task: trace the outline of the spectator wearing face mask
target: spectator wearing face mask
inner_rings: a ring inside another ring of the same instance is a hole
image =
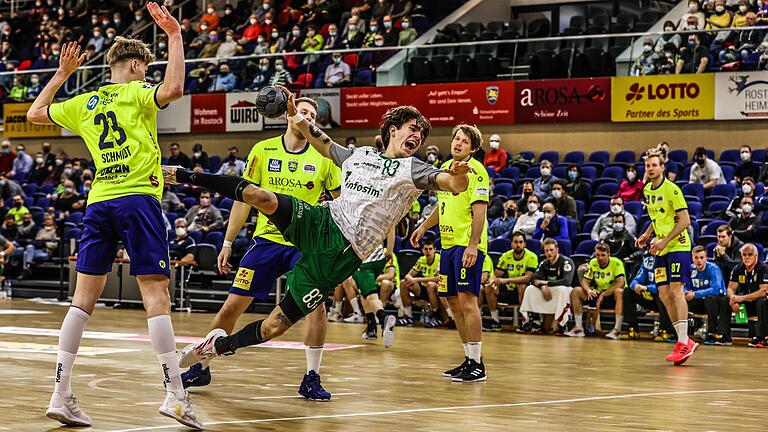
[[[42,153],[37,153],[35,156],[34,165],[28,177],[28,182],[36,184],[39,186],[41,186],[49,174],[49,167],[45,167],[45,161],[44,157]]]
[[[286,44],[286,38],[282,36],[276,28],[271,31],[269,43],[269,53],[274,54],[284,52]]]
[[[216,14],[214,3],[208,3],[206,9],[206,13],[203,14],[201,18],[201,22],[205,21],[208,25],[208,30],[212,31],[217,29],[219,27],[221,18],[217,12]]]
[[[525,233],[527,236],[531,236],[537,228],[537,221],[544,216],[540,208],[540,200],[537,195],[533,194],[531,190],[531,194],[527,197],[524,209],[528,210],[521,213],[518,217],[514,227],[513,231],[519,231]]]
[[[13,208],[9,209],[6,216],[11,216],[16,224],[21,223],[23,219],[23,214],[30,213],[29,209],[24,206],[24,199],[22,195],[18,194],[13,196]]]
[[[41,92],[43,87],[41,83],[37,74],[32,74],[30,78],[30,84],[27,88],[24,99],[27,101],[34,101]]]
[[[399,40],[399,30],[395,28],[393,24],[393,20],[391,16],[387,15],[382,19],[384,43],[384,46],[389,46],[391,47],[398,46]]]
[[[732,14],[725,6],[725,0],[716,0],[713,10],[708,15],[706,19],[706,29],[727,29],[731,27],[732,21]],[[711,46],[713,48],[722,46],[723,43],[729,36],[731,32],[726,30],[717,32]]]
[[[506,151],[500,148],[501,139],[499,135],[494,134],[489,137],[489,143],[490,151],[486,152],[483,161],[483,165],[487,168],[493,168],[497,173],[507,167],[507,155]]]
[[[102,51],[105,42],[105,38],[100,27],[94,27],[92,30],[92,37],[88,41],[86,45],[92,45],[96,53],[98,53]]]
[[[688,4],[688,10],[681,18],[681,23],[686,23],[689,27],[693,21],[696,27],[688,28],[684,29],[697,30],[704,30],[706,23],[706,17],[704,13],[700,11],[700,6],[698,0],[690,0]]]
[[[259,65],[258,69],[254,74],[250,84],[248,85],[246,89],[252,91],[257,91],[263,87],[267,86],[274,72],[270,66],[270,62],[268,58],[264,57],[259,60]]]
[[[215,57],[219,47],[222,43],[217,32],[213,31],[209,31],[208,36],[208,42],[202,49],[199,53],[197,57],[204,58],[210,58]]]
[[[82,210],[82,206],[78,205],[79,197],[76,191],[74,183],[70,180],[64,181],[64,188],[63,192],[55,197],[53,205],[53,210],[68,214],[77,211]]]
[[[317,28],[313,25],[307,26],[307,33],[305,38],[301,46],[301,50],[307,52],[311,52],[320,51],[324,44],[324,39],[322,35],[317,32]]]
[[[550,195],[552,183],[558,179],[551,174],[552,170],[552,163],[547,160],[542,160],[540,163],[540,177],[534,180],[533,185],[535,194],[539,196],[540,200],[546,200],[549,195]]]
[[[601,241],[613,233],[613,216],[619,214],[623,215],[625,223],[624,227],[632,236],[636,231],[636,221],[633,215],[624,209],[624,201],[620,196],[616,195],[611,198],[609,211],[601,215],[597,220],[591,232],[591,239],[597,241]]]
[[[303,43],[304,39],[302,36],[301,26],[295,25],[292,29],[285,46],[285,52],[296,52],[301,51],[301,47]]]
[[[612,216],[612,233],[605,238],[604,241],[610,247],[611,256],[621,260],[626,264],[631,262],[631,257],[637,250],[635,243],[635,237],[625,229],[625,219],[623,214],[616,214]]]
[[[617,191],[617,195],[621,196],[624,202],[637,201],[642,201],[644,184],[639,178],[636,167],[633,165],[629,165],[625,170],[625,178],[619,186]]]
[[[220,17],[218,29],[223,30],[227,30],[231,29],[234,30],[242,20],[235,12],[234,8],[231,4],[227,3],[224,8],[224,15]]]
[[[364,25],[359,18],[353,16],[348,21],[345,34],[343,35],[339,44],[339,48],[350,49],[354,49],[362,47],[365,34],[363,29]]]
[[[242,33],[242,37],[239,39],[239,43],[243,45],[251,44],[256,42],[258,36],[264,33],[261,25],[258,21],[256,14],[251,14],[246,22],[241,26],[239,28]]]
[[[0,190],[3,199],[18,195],[23,199],[27,195],[25,195],[21,186],[16,182],[8,178],[5,173],[0,173]]]
[[[185,217],[190,232],[197,231],[209,232],[223,228],[223,219],[219,209],[212,205],[211,196],[210,192],[205,190],[200,193],[199,200],[199,204],[194,206],[190,209]]]
[[[734,236],[744,242],[759,241],[758,234],[760,230],[760,221],[757,215],[753,212],[754,208],[754,199],[746,196],[741,198],[740,209],[741,211],[739,215],[731,218],[728,224],[733,231]]]
[[[718,56],[720,64],[728,63],[741,60],[742,61],[748,60],[752,53],[755,52],[763,40],[765,32],[759,29],[753,29],[736,32],[736,38],[732,44],[726,44],[726,49],[721,50]],[[757,16],[752,12],[748,12],[746,18],[748,27],[752,27],[757,25]]]
[[[270,80],[270,85],[281,85],[285,86],[293,81],[292,77],[289,71],[285,68],[283,59],[279,58],[275,60],[275,71]]]
[[[365,34],[363,41],[363,47],[368,48],[376,46],[375,43],[376,39],[376,35],[380,35],[379,30],[379,25],[377,20],[372,19],[369,25],[368,30]],[[382,39],[382,45],[383,47],[383,36]]]
[[[748,145],[743,145],[740,149],[740,156],[741,162],[734,171],[734,177],[733,181],[738,184],[741,184],[743,179],[747,177],[754,179],[758,178],[760,174],[760,165],[752,161],[752,148]]]
[[[245,170],[245,162],[238,158],[238,148],[233,146],[228,149],[228,156],[224,159],[222,164],[216,174],[240,177],[242,177]]]
[[[551,196],[547,201],[553,204],[557,213],[567,218],[572,219],[578,222],[578,218],[577,205],[574,199],[570,196],[568,194],[565,187],[565,182],[559,178],[557,181],[553,182]]]
[[[16,147],[16,157],[13,162],[13,170],[7,174],[8,176],[16,180],[21,181],[25,181],[33,168],[34,162],[31,157],[25,152],[25,148],[22,144]]]
[[[738,10],[733,14],[732,23],[732,27],[743,27],[747,26],[747,14],[750,13],[750,4],[748,0],[740,0],[738,6]]]
[[[418,38],[418,34],[416,30],[411,27],[410,18],[406,17],[402,19],[400,26],[401,26],[401,30],[398,36],[398,46],[405,46],[409,45],[413,42]]]
[[[332,55],[333,63],[327,66],[325,76],[325,87],[339,87],[347,85],[351,79],[351,70],[349,65],[343,61],[340,53],[335,53]]]
[[[230,73],[230,69],[228,64],[222,63],[219,67],[219,74],[215,77],[213,82],[209,88],[209,92],[229,92],[233,90],[236,83],[236,79],[235,75]]]
[[[324,42],[323,50],[334,50],[339,46],[341,38],[338,32],[338,27],[334,24],[330,24],[328,28],[328,36]]]
[[[234,31],[228,30],[225,37],[225,41],[220,44],[217,50],[216,55],[217,58],[228,58],[234,56],[236,51],[237,43],[234,39]]]
[[[682,38],[680,34],[675,33],[676,28],[674,23],[668,19],[663,25],[663,29],[665,33],[657,39],[654,48],[654,52],[663,52],[668,45],[672,45],[674,48],[673,52],[676,52],[680,46],[682,42]]]
[[[582,172],[581,167],[575,164],[568,165],[566,190],[571,197],[575,200],[580,200],[586,203],[589,199],[590,193],[590,186],[582,180]]]
[[[749,197],[756,201],[755,181],[750,177],[745,177],[742,182],[741,186],[736,190],[738,191],[737,196],[733,198],[725,212],[726,218],[731,218],[739,215],[741,211],[741,201],[743,197]]]
[[[425,159],[428,164],[438,167],[443,163],[442,157],[437,146],[433,145],[429,145],[426,149],[425,153],[426,155]]]
[[[643,50],[634,63],[630,72],[630,76],[638,76],[653,75],[657,73],[656,62],[659,55],[654,50],[654,44],[653,39],[647,37],[644,41]]]
[[[9,140],[3,140],[0,146],[0,172],[8,172],[13,170],[13,163],[17,155],[11,150],[11,144]]]
[[[543,215],[538,219],[533,233],[532,238],[543,240],[544,239],[551,238],[555,240],[570,240],[567,219],[563,216],[558,215],[553,204],[551,203],[545,203],[542,207]]]
[[[716,184],[725,184],[726,182],[721,168],[715,161],[708,158],[706,151],[703,147],[698,147],[694,153],[694,165],[691,167],[689,183],[697,183],[702,184],[705,191],[710,191]]]
[[[503,212],[501,216],[493,221],[489,226],[488,231],[489,241],[501,238],[509,238],[513,232],[517,221],[516,217],[517,211],[517,203],[512,200],[507,200],[503,206]]]
[[[204,151],[201,143],[197,143],[193,145],[193,155],[190,159],[190,168],[193,169],[198,166],[205,170],[210,168],[209,162],[209,158],[208,153]]]
[[[698,34],[690,34],[688,38],[688,45],[680,49],[680,57],[676,65],[675,73],[678,74],[684,73],[688,74],[705,72],[709,63],[709,49],[701,43],[701,36]]]
[[[424,206],[421,212],[421,216],[418,220],[416,225],[419,225],[430,216],[435,209],[438,205],[438,201],[437,196],[435,191],[429,191],[427,204]]]
[[[174,223],[175,227],[174,232],[175,236],[169,243],[170,258],[174,260],[181,260],[185,261],[194,259],[194,254],[196,246],[196,242],[188,233],[187,221],[183,218],[177,218]]]

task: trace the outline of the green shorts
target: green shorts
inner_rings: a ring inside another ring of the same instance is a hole
[[[294,268],[286,274],[287,282],[287,293],[291,295],[305,316],[312,312],[332,294],[337,286],[351,275],[361,266],[362,262],[331,217],[330,210],[323,206],[313,206],[289,195],[293,205],[291,223],[283,232],[284,237],[296,246],[301,255]]]
[[[376,281],[377,277],[384,271],[387,260],[385,259],[374,261],[361,264],[359,268],[352,276],[363,298],[364,298],[373,293],[378,293],[379,288]]]

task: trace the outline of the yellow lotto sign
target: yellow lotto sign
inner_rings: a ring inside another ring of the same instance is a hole
[[[612,121],[617,122],[707,120],[714,120],[714,101],[715,97],[714,74],[688,74],[684,75],[671,75],[640,77],[612,77],[612,96],[611,101]]]
[[[61,136],[61,127],[54,125],[37,125],[28,121],[26,115],[31,103],[20,103],[18,104],[4,104],[3,108],[4,112],[4,135],[6,138],[29,137],[54,137]]]

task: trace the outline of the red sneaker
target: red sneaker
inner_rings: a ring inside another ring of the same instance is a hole
[[[690,356],[692,356],[696,349],[700,345],[689,338],[688,344],[681,347],[679,352],[674,353],[670,356],[675,356],[669,361],[673,361],[675,366],[679,366],[685,363]],[[679,343],[675,345],[677,349],[677,345],[683,345]]]
[[[666,361],[676,361],[677,358],[679,358],[681,350],[687,347],[687,345],[680,342],[677,342],[674,347],[673,352],[669,354],[666,358]]]

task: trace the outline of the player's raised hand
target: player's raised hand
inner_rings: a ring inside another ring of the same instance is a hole
[[[444,169],[444,173],[445,172],[453,176],[465,175],[468,173],[474,173],[476,172],[473,168],[469,166],[467,162],[453,162],[449,167]]]
[[[65,44],[61,52],[58,70],[67,75],[71,74],[80,67],[85,59],[86,53],[81,53],[81,49],[77,42],[70,42]]]
[[[275,85],[275,87],[284,93],[287,99],[287,109],[286,114],[289,118],[294,116],[299,112],[295,104],[295,95],[287,88],[281,85]]]
[[[165,6],[161,6],[154,2],[147,2],[147,9],[155,22],[160,28],[168,34],[180,33],[180,26],[178,22],[171,14]]]
[[[413,247],[418,249],[420,247],[420,243],[419,245],[421,239],[424,235],[425,234],[425,230],[420,229],[422,228],[417,228],[412,234],[410,238],[410,242]]]
[[[231,265],[228,261],[231,255],[232,251],[231,247],[222,247],[221,251],[217,258],[217,264],[219,271],[222,275],[227,275],[231,270]]]

